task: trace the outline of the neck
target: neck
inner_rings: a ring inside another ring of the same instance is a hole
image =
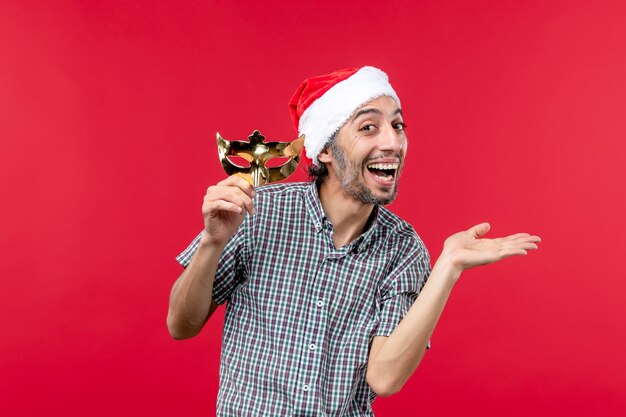
[[[366,225],[374,207],[373,205],[356,200],[345,193],[338,182],[332,178],[326,178],[319,187],[319,193],[321,204],[326,215],[333,225],[334,230],[333,237],[333,241],[336,248],[344,246],[350,243],[359,237],[365,230]]]

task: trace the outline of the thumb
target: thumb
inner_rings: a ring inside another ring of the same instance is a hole
[[[474,226],[467,230],[476,238],[478,238],[486,234],[490,229],[490,224],[486,222],[482,223]]]

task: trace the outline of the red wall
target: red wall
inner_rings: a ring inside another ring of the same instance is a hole
[[[390,208],[413,224],[436,258],[447,235],[485,220],[492,222],[492,236],[520,231],[536,233],[544,238],[539,252],[466,273],[455,290],[422,365],[399,395],[375,401],[376,415],[479,416],[626,416],[625,216],[626,102],[626,3],[619,1],[420,1],[388,2],[363,0],[302,5],[284,2],[80,2],[0,2],[0,287],[0,414],[8,416],[203,416],[215,414],[221,317],[194,340],[175,342],[164,327],[170,286],[182,270],[173,259],[202,227],[200,208],[205,187],[222,179],[214,139],[216,130],[231,139],[244,138],[256,127],[273,139],[294,139],[286,104],[302,78],[349,66],[374,65],[386,70],[402,99],[408,127],[409,155],[398,199]]]

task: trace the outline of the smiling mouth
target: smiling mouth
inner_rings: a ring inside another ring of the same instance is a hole
[[[373,176],[381,182],[390,183],[394,181],[399,164],[397,163],[375,163],[367,165],[367,168]]]

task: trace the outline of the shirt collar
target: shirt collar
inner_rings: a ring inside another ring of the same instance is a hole
[[[326,220],[326,217],[322,207],[319,197],[317,185],[317,181],[313,181],[309,187],[306,191],[304,196],[307,210],[308,214],[312,221],[314,225],[316,233],[320,233],[323,228],[324,220]]]
[[[329,221],[323,210],[319,196],[318,186],[317,181],[313,181],[306,191],[304,196],[308,213],[308,214],[314,225],[316,233],[320,233],[323,229],[325,223]],[[379,206],[375,205],[368,221],[367,228],[364,233],[348,245],[349,251],[361,252],[367,248],[371,239],[378,227]]]

